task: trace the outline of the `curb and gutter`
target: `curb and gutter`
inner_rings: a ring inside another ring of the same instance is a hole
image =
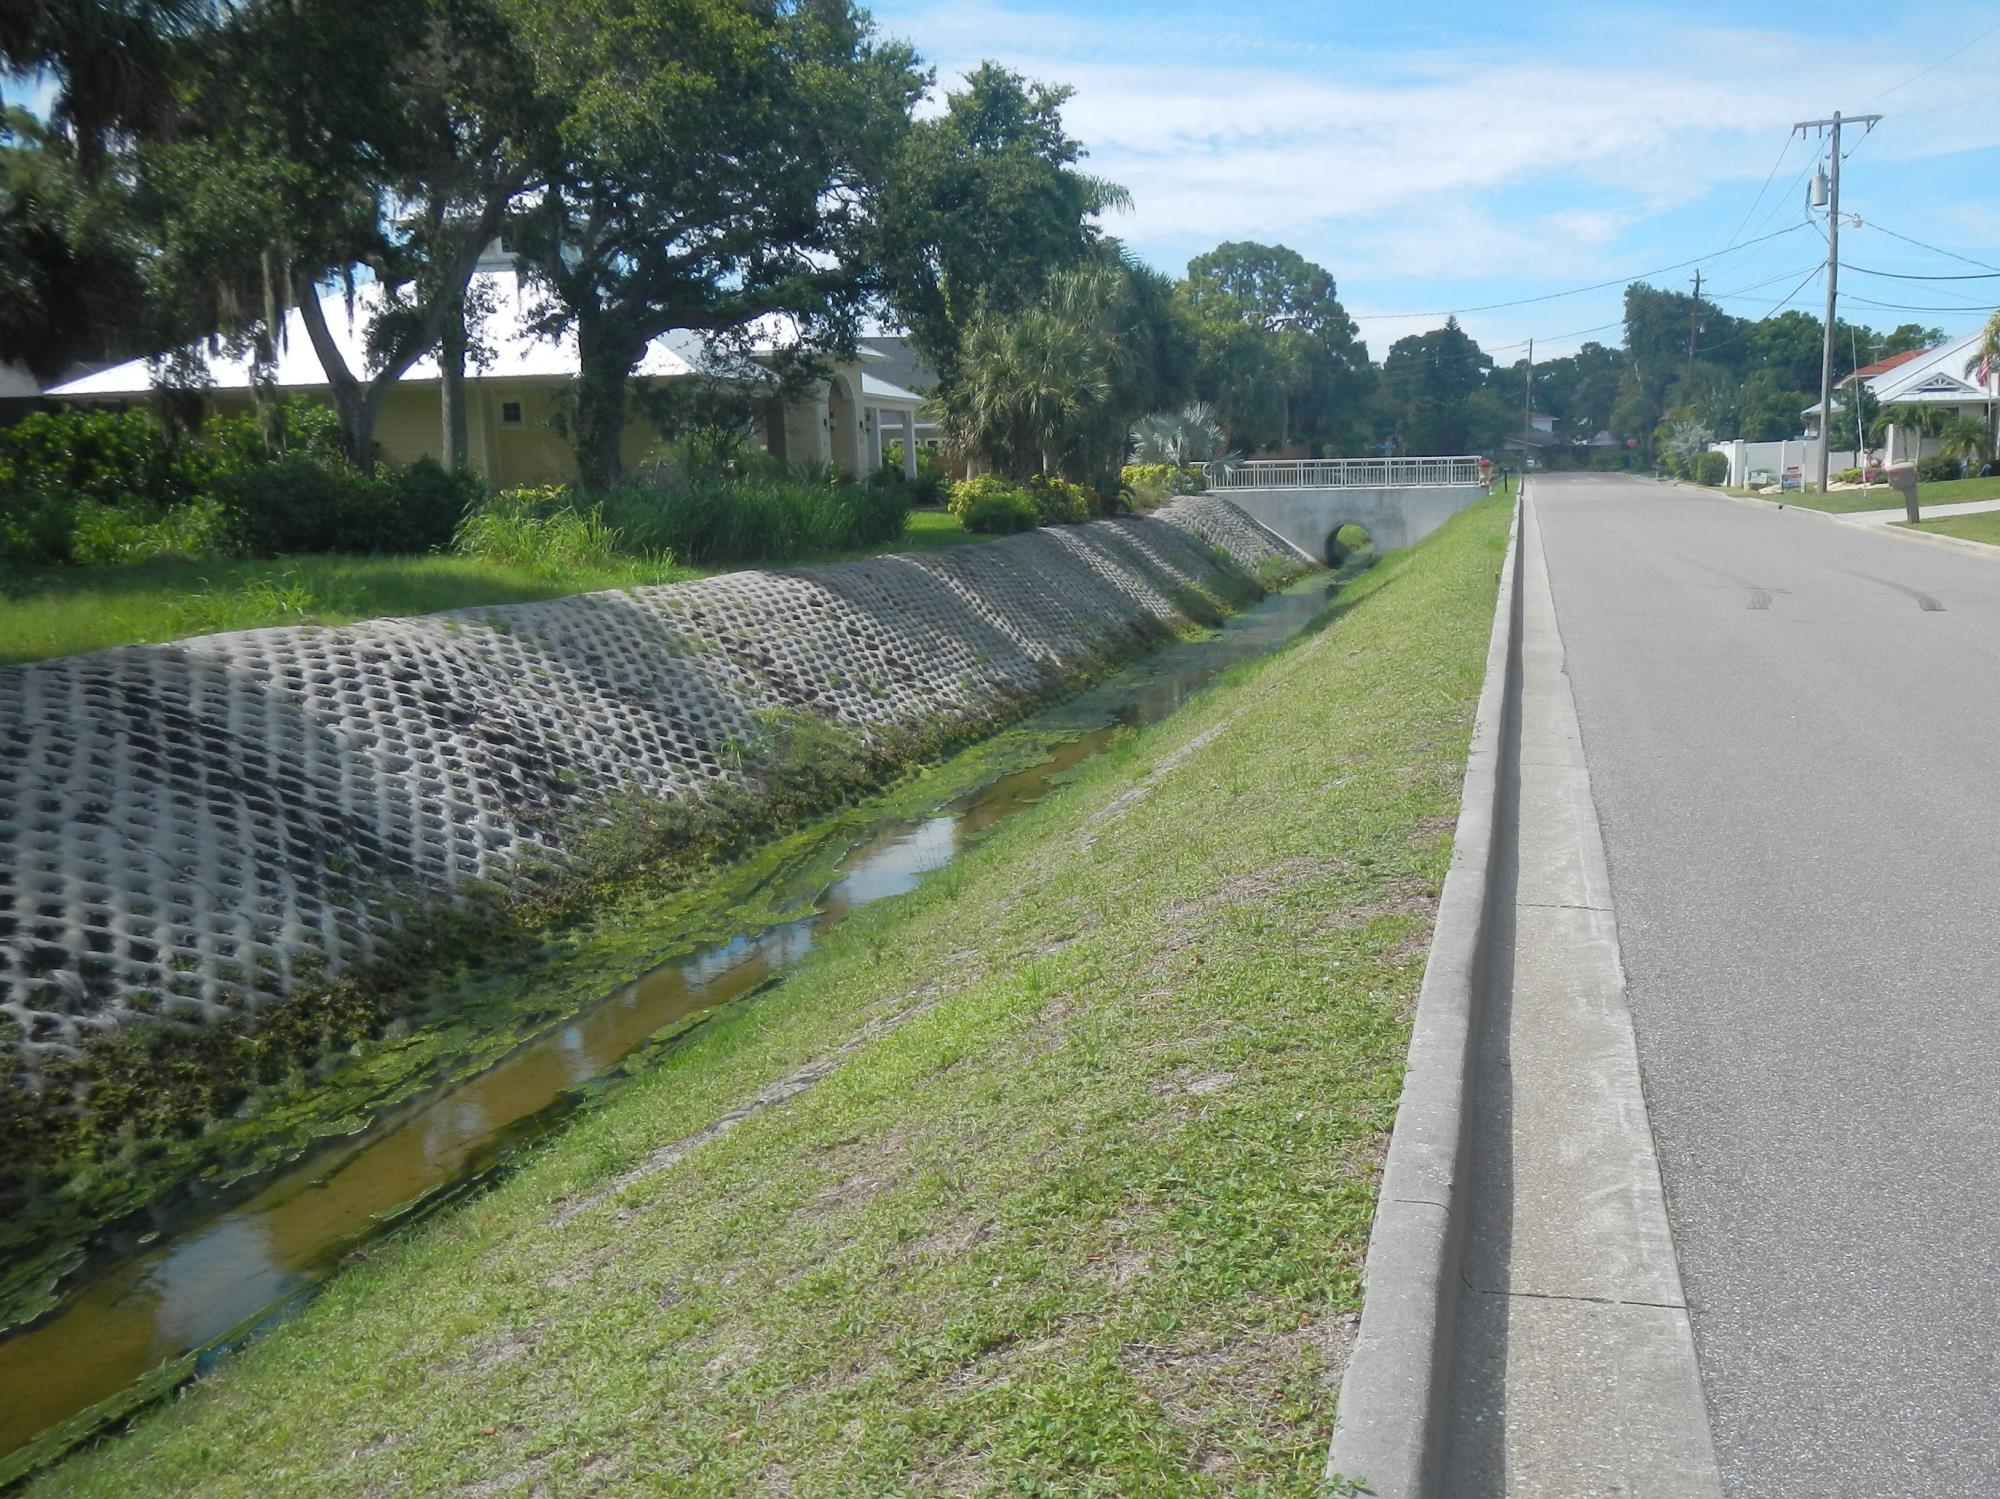
[[[1522,496],[1517,496],[1463,784],[1462,803],[1412,1031],[1403,1086],[1367,1252],[1362,1320],[1344,1377],[1326,1471],[1332,1491],[1416,1497],[1436,1490],[1445,1462],[1456,1322],[1471,1194],[1470,1096],[1478,1047],[1480,998],[1485,990],[1497,868],[1501,770],[1520,676]]]

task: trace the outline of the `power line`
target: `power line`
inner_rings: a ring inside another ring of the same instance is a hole
[[[1711,251],[1673,264],[1611,278],[1600,282],[1536,296],[1495,303],[1461,307],[1439,311],[1400,313],[1349,314],[1353,322],[1454,317],[1458,315],[1504,309],[1564,298],[1631,282],[1696,265],[1720,255],[1723,251]],[[1731,248],[1744,248],[1795,232],[1804,225],[1794,225]]]
[[[1843,270],[1902,280],[1931,282],[1938,281],[1963,281],[2000,279],[2000,271],[1927,275],[1889,271],[1855,265],[1843,261]]]
[[[1918,305],[1881,302],[1850,294],[1849,300],[1860,305],[1882,310],[1913,312],[1970,312],[1984,314],[1991,314],[1995,309],[1992,303]]]
[[[1769,321],[1782,311],[1816,278],[1823,273],[1824,267],[1816,264],[1808,270],[1803,278],[1782,298],[1758,318],[1744,320],[1746,325],[1741,331],[1710,346],[1710,352],[1732,346],[1754,335],[1763,324]]]
[[[1817,273],[1822,267],[1822,262],[1816,261],[1810,266],[1801,266],[1793,267],[1757,282],[1734,288],[1727,292],[1710,294],[1710,300],[1732,299],[1740,297],[1745,294],[1807,272]]]
[[[1877,94],[1872,102],[1877,102],[1928,75],[2000,30],[2000,21],[1991,26],[1933,63]]]
[[[2000,271],[2000,267],[1943,249],[1936,247],[1889,229],[1878,223],[1870,222],[1864,226],[1910,244],[1964,263],[1975,265],[1989,271]]]
[[[1795,135],[1788,135],[1783,144],[1755,198],[1738,225],[1723,253],[1733,248],[1762,201],[1777,171],[1790,151]]]
[[[1933,116],[1952,112],[1965,107],[2000,95],[2000,87],[1994,87],[1960,99],[1923,109],[1899,111],[1896,117],[1899,121]]]

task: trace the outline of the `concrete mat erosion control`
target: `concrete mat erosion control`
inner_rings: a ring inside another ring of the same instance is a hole
[[[444,898],[475,880],[503,886],[530,860],[559,859],[594,810],[625,794],[678,799],[749,780],[743,752],[771,711],[805,712],[856,732],[978,725],[1184,624],[1195,595],[1240,592],[1267,562],[1295,566],[1293,551],[1225,501],[1193,496],[1151,516],[1048,529],[978,546],[327,629],[270,629],[107,651],[0,671],[0,1017],[5,1066],[26,1079],[97,1031],[156,1016],[196,1024],[249,1015],[285,996],[303,957],[334,971],[374,955],[397,926],[400,891]]]

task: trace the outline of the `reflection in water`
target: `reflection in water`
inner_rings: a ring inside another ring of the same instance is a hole
[[[221,1337],[328,1274],[341,1256],[415,1199],[484,1172],[506,1152],[515,1133],[564,1103],[567,1091],[608,1072],[651,1037],[689,1015],[745,994],[808,954],[818,932],[851,910],[909,891],[994,823],[1040,798],[1055,778],[1102,750],[1115,730],[1096,726],[1058,745],[1044,761],[968,792],[920,822],[880,825],[843,858],[814,913],[720,943],[645,975],[516,1050],[487,1071],[407,1103],[365,1132],[281,1173],[246,1200],[181,1227],[173,1236],[70,1291],[56,1316],[0,1342],[0,1455],[120,1390],[155,1367]],[[1218,672],[1287,640],[1322,607],[1331,591],[1323,585],[1276,596],[1238,617],[1211,640],[1169,647],[1091,696],[1109,704],[1113,724],[1144,724],[1163,718]]]

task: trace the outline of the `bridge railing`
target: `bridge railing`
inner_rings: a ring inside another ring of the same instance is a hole
[[[1254,488],[1436,487],[1478,484],[1480,477],[1477,456],[1441,457],[1373,458],[1298,460],[1252,460],[1230,465],[1198,465],[1210,490]]]

